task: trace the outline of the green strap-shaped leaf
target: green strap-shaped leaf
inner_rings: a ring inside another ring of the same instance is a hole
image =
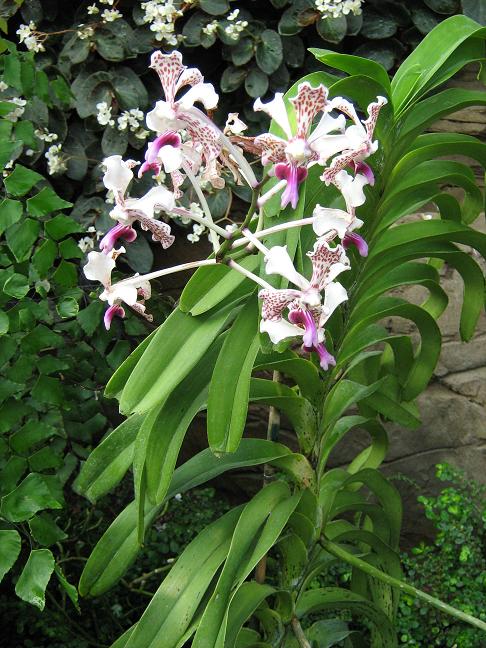
[[[297,354],[291,351],[286,351],[282,353],[273,352],[268,354],[264,353],[259,353],[256,359],[254,369],[256,371],[266,370],[271,371],[278,371],[292,378],[299,387],[302,395],[312,402],[318,402],[322,394],[322,384],[318,370],[314,364],[308,360],[298,356]]]
[[[7,530],[0,530],[0,582],[2,581],[4,576],[13,566],[20,552],[21,544],[21,538],[19,532],[13,529]]]
[[[481,37],[483,32],[475,22],[463,15],[458,15],[445,20],[429,33],[400,66],[391,83],[394,106],[400,108],[413,97],[418,95],[431,79],[446,63],[456,49],[465,41],[472,36]],[[478,37],[478,46],[482,45]],[[478,47],[479,54],[482,48]],[[457,70],[453,69],[451,75]]]
[[[124,387],[133,370],[148,346],[157,332],[158,329],[156,329],[140,343],[132,353],[128,356],[111,377],[105,389],[105,396],[108,398],[119,398]]]
[[[352,76],[355,75],[364,75],[369,77],[381,85],[388,94],[391,88],[388,74],[382,65],[370,59],[365,59],[360,57],[347,54],[338,53],[330,50],[314,48],[308,49],[318,60],[326,65],[345,72]]]
[[[445,116],[467,107],[472,106],[480,106],[486,104],[486,95],[485,91],[468,90],[464,88],[448,88],[429,97],[417,103],[407,112],[407,116],[399,126],[399,139],[397,143],[398,151],[402,150],[404,143],[412,141],[415,137],[421,133],[430,125]]]
[[[322,426],[324,430],[335,424],[341,415],[352,405],[367,397],[379,388],[381,380],[371,385],[363,385],[347,379],[340,379],[327,395],[323,408],[324,413]]]
[[[162,645],[166,648],[175,648],[189,625],[205,592],[222,562],[226,558],[235,526],[241,514],[243,507],[239,507],[230,511],[218,520],[207,527],[188,545],[158,589],[126,644],[126,648],[157,648]]]
[[[147,440],[144,458],[147,480],[147,492],[150,501],[155,504],[161,504],[164,500],[170,485],[179,452],[188,428],[196,414],[205,407],[208,397],[208,386],[212,371],[221,348],[222,336],[213,343],[206,355],[182,382],[172,393],[161,407],[147,422]]]
[[[246,422],[251,375],[256,355],[259,348],[258,315],[257,296],[250,298],[238,315],[226,337],[216,362],[209,387],[209,394],[207,404],[207,422],[208,442],[214,452],[234,452],[238,447]],[[206,371],[210,371],[209,366]]]
[[[312,448],[317,432],[317,425],[315,413],[311,405],[308,400],[298,395],[291,389],[285,385],[268,380],[252,378],[250,385],[250,401],[255,402],[261,402],[273,406],[282,411],[291,421],[298,438],[301,449],[306,453]]]
[[[401,158],[399,162],[394,166],[393,170],[388,179],[388,184],[400,177],[405,173],[409,172],[413,167],[433,158],[448,155],[463,155],[479,162],[486,169],[486,145],[478,139],[469,135],[457,133],[429,133],[424,135],[420,135],[414,142],[413,146],[409,152]],[[486,106],[486,91],[483,95],[483,102]]]
[[[193,648],[215,648],[224,645],[227,620],[227,609],[229,604],[231,591],[236,583],[240,584],[250,569],[255,566],[262,554],[261,550],[264,546],[268,546],[268,541],[260,542],[266,528],[265,522],[270,514],[275,511],[278,536],[293,509],[297,503],[297,499],[293,498],[289,499],[289,488],[284,482],[277,481],[270,484],[259,492],[245,507],[239,519],[233,535],[229,552],[219,579],[202,617],[193,642]],[[255,537],[261,534],[256,548],[252,550]],[[279,503],[283,505],[284,513],[280,513]],[[274,538],[274,534],[270,532],[270,539]]]
[[[79,494],[83,495],[93,502],[108,492],[119,483],[132,463],[135,439],[143,421],[144,417],[140,415],[133,415],[118,426],[91,452],[74,483],[74,488]]]
[[[197,270],[186,285],[182,293],[180,301],[180,309],[195,316],[203,314],[231,295],[235,297],[251,293],[254,288],[254,284],[240,273],[224,265],[202,267]],[[254,273],[259,267],[259,258],[255,256],[249,256],[240,261],[241,266]]]
[[[79,585],[79,591],[82,596],[95,596],[104,592],[114,585],[130,566],[140,550],[137,534],[137,509],[134,501],[120,513],[100,539],[91,554],[82,573]],[[243,439],[237,451],[217,458],[208,448],[197,454],[175,471],[166,498],[172,497],[177,493],[183,493],[229,470],[245,467],[270,463],[275,459],[283,457],[291,453],[286,446],[265,440],[255,439]],[[145,503],[145,529],[150,525],[162,507]]]
[[[136,365],[126,383],[120,399],[120,410],[127,414],[134,412],[143,413],[161,404],[177,385],[184,379],[205,353],[227,321],[230,311],[227,306],[213,313],[207,313],[195,318],[176,309],[159,328]]]
[[[373,628],[371,648],[396,648],[397,644],[396,633],[392,624],[386,615],[374,604],[362,597],[348,590],[340,588],[329,587],[306,591],[299,597],[296,603],[296,613],[299,618],[322,610],[345,609],[362,616],[373,624]]]
[[[54,558],[50,550],[46,549],[32,550],[15,587],[15,593],[23,600],[35,606],[42,611],[45,605],[45,590],[49,581],[55,565]]]
[[[242,584],[232,599],[228,613],[228,629],[226,634],[224,646],[227,648],[234,648],[237,637],[243,625],[264,600],[276,592],[275,588],[269,585],[252,582],[247,582]]]

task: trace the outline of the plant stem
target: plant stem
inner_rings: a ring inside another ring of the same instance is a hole
[[[209,229],[214,230],[217,234],[226,239],[230,237],[229,232],[219,226],[213,222],[210,222],[205,218],[192,213],[192,212],[183,208],[178,208],[174,208],[172,213],[174,213],[183,218],[187,218],[192,220],[203,225]]]
[[[267,430],[267,440],[272,441],[277,441],[280,428],[280,411],[273,406],[270,406],[269,411]],[[258,563],[255,569],[255,578],[256,582],[261,584],[265,581],[267,560],[267,554],[265,554]],[[272,473],[269,472],[269,465],[264,463],[263,472],[263,488],[268,484],[272,477]],[[275,382],[279,382],[280,378],[280,372],[274,370],[272,380]]]
[[[373,577],[415,597],[422,600],[443,612],[447,613],[452,616],[481,630],[486,631],[486,623],[477,618],[449,605],[434,597],[418,589],[411,585],[393,577],[383,572],[362,559],[347,551],[338,545],[323,537],[319,540],[323,548],[330,553]]]
[[[309,218],[299,219],[301,220],[292,221],[284,223],[262,230],[253,233],[253,236],[259,239],[271,234],[288,229],[295,227],[299,227],[305,225],[314,223],[314,218],[310,217]],[[233,242],[231,246],[233,248],[239,247],[248,244],[244,237]]]
[[[275,290],[270,284],[259,277],[253,273],[247,270],[242,266],[235,262],[235,261],[231,259],[227,262],[227,266],[239,272],[259,285],[264,288],[268,290]]]
[[[198,261],[190,262],[152,272],[145,275],[140,275],[122,280],[113,285],[113,286],[125,285],[147,280],[147,281],[171,274],[207,265],[214,265],[217,263],[215,259],[206,259]]]
[[[248,226],[256,210],[257,202],[261,188],[266,180],[265,177],[253,190],[251,203],[244,220],[232,237],[225,240],[215,255],[218,260],[222,260],[229,249],[232,241],[236,235],[241,235],[242,230]]]
[[[214,225],[211,212],[209,206],[197,180],[188,165],[184,163],[183,166],[184,171],[189,179],[195,190],[200,202],[208,222]],[[214,251],[218,250],[219,246],[219,240],[217,235],[214,229],[210,229],[210,236]]]
[[[311,645],[305,636],[303,630],[297,617],[293,616],[291,622],[292,629],[299,645],[302,648],[311,648]]]

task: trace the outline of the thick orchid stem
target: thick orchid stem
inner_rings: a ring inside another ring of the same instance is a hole
[[[486,631],[486,623],[475,617],[455,608],[401,580],[397,579],[378,569],[364,560],[347,551],[338,545],[323,537],[319,540],[323,548],[330,553],[371,576],[414,597],[422,600],[441,611],[450,615],[481,630]]]
[[[297,641],[300,647],[301,648],[311,648],[311,645],[305,636],[304,632],[297,617],[293,616],[291,622],[292,630]]]
[[[231,268],[239,272],[259,285],[264,288],[268,290],[275,290],[270,284],[259,277],[231,259],[227,261],[227,265]]]
[[[206,218],[197,215],[190,211],[183,208],[176,207],[171,212],[183,218],[187,218],[192,220],[203,225],[207,228],[214,231],[220,236],[226,239],[230,238],[230,233],[213,222],[209,222]]]
[[[217,263],[215,259],[206,259],[203,260],[191,262],[152,272],[145,275],[137,275],[137,276],[122,280],[113,285],[112,287],[124,285],[137,284],[143,281],[147,281],[168,275],[183,271],[208,265],[214,265]]]
[[[186,174],[193,186],[195,190],[200,202],[208,222],[214,225],[211,212],[209,206],[197,180],[188,165],[184,163],[183,168]],[[210,237],[214,252],[216,252],[219,248],[220,243],[217,235],[213,228],[210,231]]]

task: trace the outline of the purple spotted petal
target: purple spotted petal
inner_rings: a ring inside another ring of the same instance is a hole
[[[344,248],[347,249],[351,245],[355,245],[359,252],[360,256],[365,257],[368,255],[368,245],[364,238],[358,234],[354,232],[349,232],[345,234],[342,243]]]
[[[180,135],[172,131],[167,131],[154,140],[148,144],[145,156],[145,161],[141,166],[138,173],[139,179],[146,172],[150,170],[155,171],[155,175],[159,174],[161,170],[161,165],[158,159],[159,150],[164,146],[171,146],[175,148],[180,148],[182,141]]]
[[[112,251],[115,246],[117,240],[120,238],[124,239],[128,243],[132,242],[136,239],[137,235],[136,231],[130,226],[118,224],[116,226],[110,229],[100,242],[100,249],[106,254]]]
[[[116,304],[109,307],[106,311],[104,315],[104,325],[106,330],[110,330],[111,324],[114,317],[117,316],[123,318],[125,317],[125,311],[120,305],[116,305]]]
[[[285,179],[287,184],[281,198],[281,207],[284,208],[290,203],[293,209],[295,209],[297,205],[299,197],[298,192],[298,187],[300,183],[304,181],[308,173],[306,168],[284,163],[279,163],[275,165],[275,176],[281,180]]]
[[[358,162],[355,161],[353,162],[355,174],[359,173],[365,176],[369,185],[373,186],[375,182],[374,174],[373,171],[369,165],[362,161]]]

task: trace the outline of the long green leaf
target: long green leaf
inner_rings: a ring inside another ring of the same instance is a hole
[[[209,446],[216,452],[234,452],[237,448],[244,430],[247,415],[251,373],[259,346],[258,319],[258,308],[255,297],[250,299],[237,316],[224,342],[216,362],[209,387],[209,391],[207,407],[207,429]]]

